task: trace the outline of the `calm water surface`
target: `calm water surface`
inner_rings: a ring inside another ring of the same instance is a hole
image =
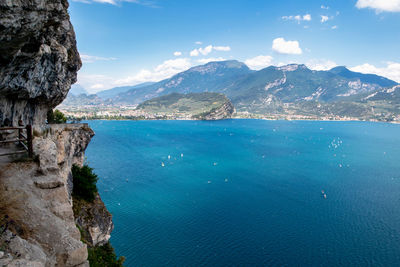
[[[98,185],[102,198],[113,215],[115,226],[111,241],[118,254],[126,257],[126,266],[191,266],[334,265],[362,266],[371,265],[400,266],[400,126],[381,123],[237,120],[226,120],[213,122],[185,121],[89,121],[96,134],[89,146],[86,155],[89,163],[100,177]],[[322,196],[321,189],[326,193],[326,199]]]

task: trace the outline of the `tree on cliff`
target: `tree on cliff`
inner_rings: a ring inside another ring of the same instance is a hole
[[[60,111],[56,109],[57,110],[49,110],[47,113],[47,123],[50,124],[57,124],[66,123],[67,119],[64,114]]]
[[[80,167],[74,164],[72,168],[73,184],[73,193],[74,197],[80,198],[85,200],[91,203],[95,198],[97,192],[98,192],[96,184],[98,179],[97,175],[93,172],[93,168],[92,168],[87,165]]]

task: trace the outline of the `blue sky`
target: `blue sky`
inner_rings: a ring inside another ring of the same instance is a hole
[[[272,65],[279,65],[291,63],[303,63],[313,69],[328,69],[337,65],[345,65],[356,71],[380,74],[400,82],[400,0],[329,0],[325,1],[313,0],[302,1],[296,0],[212,0],[193,1],[189,0],[71,0],[69,10],[77,38],[78,46],[83,62],[83,66],[78,75],[78,83],[90,92],[94,92],[117,86],[132,85],[148,81],[158,81],[193,66],[216,60],[236,59],[246,63],[251,69],[259,69]]]

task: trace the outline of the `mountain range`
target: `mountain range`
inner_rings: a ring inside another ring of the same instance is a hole
[[[311,70],[302,64],[291,64],[277,67],[271,66],[258,71],[251,70],[243,63],[233,60],[228,61],[212,62],[203,65],[193,67],[170,78],[154,83],[137,86],[111,89],[114,93],[106,101],[103,93],[98,93],[103,102],[115,105],[135,105],[147,100],[172,93],[186,94],[190,93],[213,92],[222,93],[230,99],[238,112],[248,112],[258,114],[273,114],[334,115],[359,117],[364,115],[368,117],[375,116],[376,110],[382,111],[379,116],[388,111],[390,116],[397,116],[400,112],[396,105],[400,103],[398,82],[373,74],[365,74],[351,71],[343,66],[336,67],[330,70],[322,71]]]
[[[225,61],[221,62],[211,62],[207,64],[194,67],[186,71],[179,73],[168,79],[150,85],[132,89],[121,93],[112,99],[114,103],[137,104],[154,97],[175,92],[181,93],[212,92],[218,92],[223,93],[232,100],[234,104],[247,106],[268,101],[272,97],[288,103],[292,102],[318,100],[324,102],[339,101],[351,96],[397,85],[397,83],[381,76],[353,72],[344,67],[337,67],[327,71],[316,71],[308,69],[305,65],[297,64],[292,64],[280,67],[271,66],[259,71],[252,71],[243,63],[236,61]]]

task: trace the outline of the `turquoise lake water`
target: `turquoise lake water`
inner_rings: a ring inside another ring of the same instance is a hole
[[[126,266],[290,266],[333,265],[362,266],[373,265],[400,266],[400,125],[360,122],[276,121],[248,120],[226,120],[213,122],[201,121],[89,121],[96,134],[86,152],[87,159],[100,178],[98,185],[102,198],[113,215],[115,227],[111,240],[117,254],[126,256]],[[323,197],[322,190],[327,194]]]

